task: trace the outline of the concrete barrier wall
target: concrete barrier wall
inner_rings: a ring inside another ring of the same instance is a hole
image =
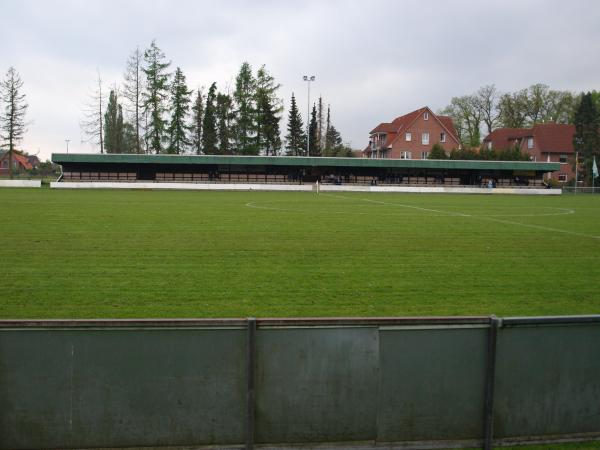
[[[0,180],[0,187],[10,187],[19,188],[23,187],[28,188],[41,188],[41,180]]]
[[[0,322],[0,449],[225,446],[229,448],[311,448],[315,445],[363,449],[480,446],[484,443],[600,437],[600,315],[574,318],[506,319],[499,329],[492,326],[493,318],[368,319],[173,321],[140,321]]]
[[[492,195],[497,194],[538,195],[561,195],[562,189],[545,189],[523,188],[493,188],[493,189],[473,187],[451,187],[433,186],[429,187],[423,186],[363,186],[339,185],[320,185],[319,190],[325,192],[388,192],[411,193],[431,193],[474,194]]]
[[[115,189],[190,190],[217,190],[250,191],[254,190],[263,191],[312,191],[317,189],[316,185],[310,184],[265,184],[235,183],[176,183],[162,182],[158,183],[150,182],[52,182],[49,187],[64,189]],[[561,195],[562,191],[558,189],[501,188],[488,189],[484,188],[426,186],[367,186],[345,185],[321,185],[318,190],[325,192],[386,192],[409,193],[444,193],[483,194],[487,195],[496,194],[541,195]]]
[[[52,182],[49,187],[60,189],[132,189],[155,190],[204,190],[227,191],[313,191],[313,185],[285,184],[270,184],[232,183],[178,183],[160,182],[161,183],[148,182]]]

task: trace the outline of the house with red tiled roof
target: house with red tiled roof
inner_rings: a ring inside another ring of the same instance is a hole
[[[439,143],[448,154],[453,149],[461,147],[452,119],[447,116],[436,115],[428,107],[424,107],[399,117],[388,123],[381,123],[370,132],[369,144],[363,152],[363,157],[372,158],[419,159],[427,159],[432,146]]]
[[[25,170],[29,170],[33,167],[29,161],[27,156],[25,156],[16,151],[12,151],[12,157],[13,171],[17,172]],[[0,154],[0,175],[4,175],[9,174],[9,152],[7,151]]]
[[[574,178],[573,164],[574,158],[573,138],[575,133],[575,126],[566,124],[547,123],[535,125],[531,128],[499,128],[490,133],[483,141],[482,151],[496,149],[506,149],[517,146],[523,153],[527,153],[532,161],[545,162],[560,162],[560,171],[547,174],[546,179],[553,179],[560,182],[568,182]]]

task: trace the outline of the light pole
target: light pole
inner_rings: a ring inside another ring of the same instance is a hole
[[[68,155],[69,151],[69,145],[70,139],[65,139],[66,145],[66,152]]]
[[[308,87],[307,104],[307,156],[310,156],[310,82],[315,81],[315,75],[309,76],[304,75],[306,76],[303,76],[303,80],[307,82]]]

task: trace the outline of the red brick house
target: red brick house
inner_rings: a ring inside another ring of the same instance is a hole
[[[13,150],[12,155],[13,171],[18,172],[32,169],[32,166],[27,157]],[[9,152],[7,151],[0,154],[0,175],[5,175],[9,174]]]
[[[574,178],[573,164],[574,160],[573,137],[575,133],[575,125],[547,123],[535,125],[531,128],[500,128],[493,131],[483,140],[482,151],[494,149],[505,149],[516,146],[524,153],[529,154],[532,161],[545,162],[560,162],[560,171],[546,174],[546,179],[551,178],[560,182],[568,182]]]
[[[381,123],[371,131],[369,144],[363,152],[363,157],[372,158],[417,159],[427,159],[432,146],[437,143],[441,145],[447,153],[461,146],[451,117],[435,115],[428,107],[424,107],[405,115],[398,117],[389,123]]]

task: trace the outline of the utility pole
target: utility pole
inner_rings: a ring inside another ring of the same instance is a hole
[[[303,76],[303,80],[307,82],[308,86],[307,105],[307,156],[310,156],[310,82],[315,81],[315,75],[309,76],[304,75],[306,76]]]
[[[69,151],[69,145],[70,139],[65,139],[66,145],[66,152],[68,155]]]

